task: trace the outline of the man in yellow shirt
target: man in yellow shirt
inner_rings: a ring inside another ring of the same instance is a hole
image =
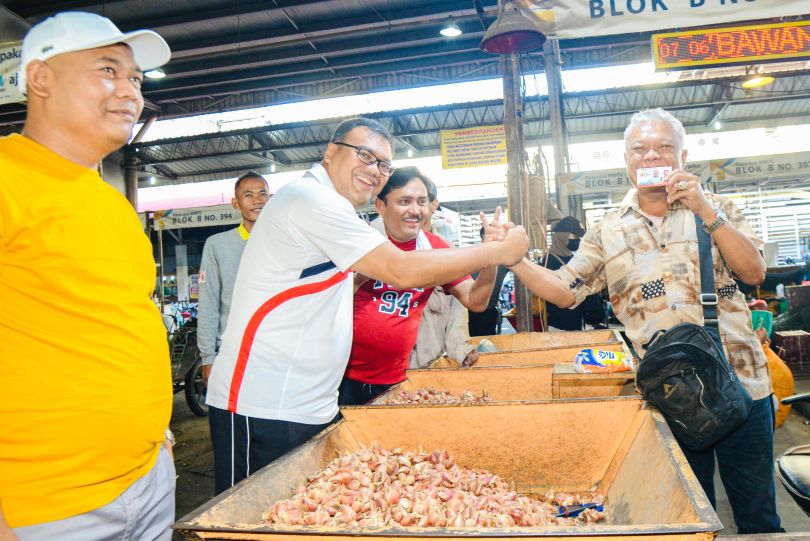
[[[150,244],[129,202],[97,175],[98,162],[127,142],[144,106],[140,88],[143,70],[157,67],[169,61],[170,51],[162,37],[148,30],[122,34],[108,19],[89,13],[65,12],[33,26],[24,40],[21,84],[28,94],[28,114],[23,134],[0,139],[0,307],[0,490],[0,539],[41,540],[169,540],[174,511],[174,469],[166,438],[172,398],[168,347],[159,312],[149,298],[156,279]]]

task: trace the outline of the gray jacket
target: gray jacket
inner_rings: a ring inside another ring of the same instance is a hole
[[[220,344],[220,340],[225,327],[230,309],[231,300],[239,264],[246,242],[241,236],[237,228],[208,237],[204,246],[200,271],[198,317],[197,343],[204,366],[213,363]]]

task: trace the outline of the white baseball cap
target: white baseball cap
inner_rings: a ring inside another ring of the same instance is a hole
[[[19,78],[20,83],[19,88],[26,92],[26,67],[33,60],[44,61],[56,55],[102,47],[118,43],[125,43],[131,48],[134,59],[140,69],[145,70],[156,68],[168,62],[171,56],[171,52],[165,40],[156,32],[149,30],[139,30],[123,34],[108,18],[92,13],[82,12],[62,12],[48,18],[32,27],[25,36],[22,48],[22,60]]]

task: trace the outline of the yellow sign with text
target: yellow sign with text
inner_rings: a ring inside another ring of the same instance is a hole
[[[444,130],[440,132],[442,164],[443,169],[462,168],[506,164],[507,158],[505,132],[503,124],[496,126],[483,126],[452,130]]]

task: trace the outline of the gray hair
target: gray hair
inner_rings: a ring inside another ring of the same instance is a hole
[[[643,124],[654,122],[662,122],[668,124],[676,135],[681,148],[679,149],[683,150],[685,146],[686,133],[682,123],[670,113],[660,108],[641,110],[634,114],[624,132],[624,142],[626,147],[630,132],[635,128]]]

